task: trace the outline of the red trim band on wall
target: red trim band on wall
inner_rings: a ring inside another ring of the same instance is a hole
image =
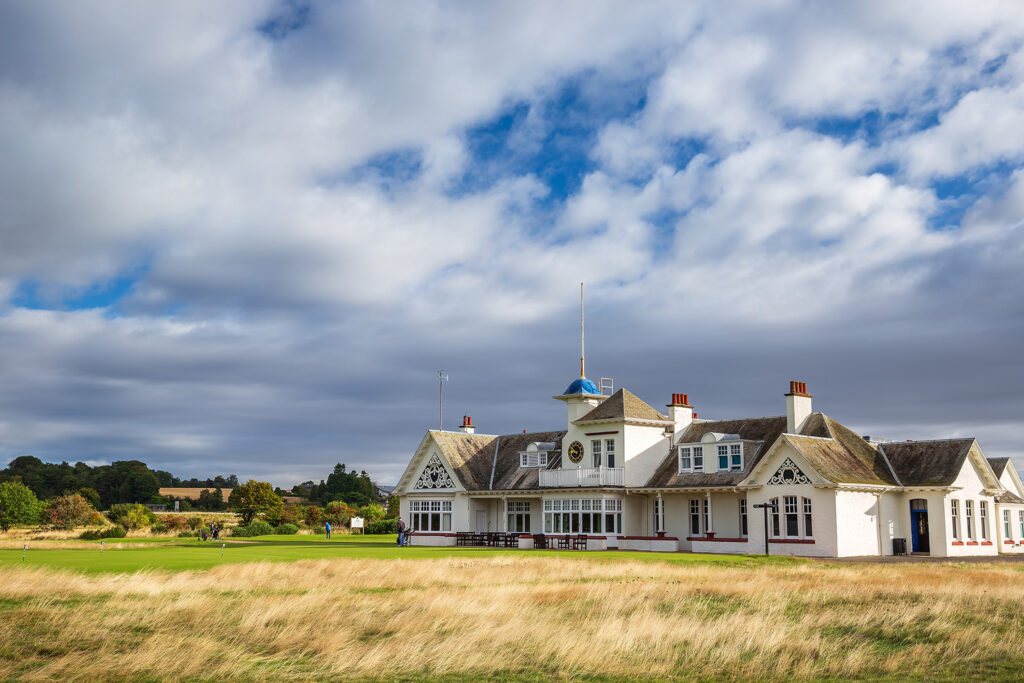
[[[775,543],[808,544],[814,544],[816,540],[810,539],[780,539],[773,538],[769,539],[769,543]]]
[[[695,537],[687,537],[686,540],[691,541],[722,542],[746,543],[750,540],[747,538],[721,538],[701,536]]]
[[[965,544],[970,546],[974,546],[978,545],[978,543],[977,541],[969,541]]]
[[[961,541],[952,541],[951,545],[954,546],[962,546],[965,544]]]
[[[985,541],[981,542],[982,547],[983,546],[990,546],[994,544],[990,541]]]

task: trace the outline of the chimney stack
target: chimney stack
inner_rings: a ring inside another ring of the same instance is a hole
[[[812,396],[807,391],[807,386],[806,382],[790,381],[790,391],[785,394],[787,401],[787,433],[796,434],[803,423],[812,413]]]
[[[668,412],[669,419],[674,423],[674,430],[677,435],[682,433],[691,423],[695,416],[693,411],[693,407],[689,404],[688,395],[681,393],[673,393]]]
[[[466,434],[475,434],[475,428],[472,422],[471,416],[464,416],[463,423],[459,430]]]

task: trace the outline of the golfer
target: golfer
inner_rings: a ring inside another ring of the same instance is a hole
[[[398,538],[397,543],[400,547],[404,545],[406,526],[405,522],[400,517],[397,523]]]
[[[325,527],[326,539],[330,539],[331,535],[331,525],[329,522],[325,522]]]

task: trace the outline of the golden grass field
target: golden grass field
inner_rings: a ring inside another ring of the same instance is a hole
[[[1024,672],[1024,574],[1016,564],[849,564],[820,562],[735,566],[606,561],[523,555],[425,560],[323,560],[288,563],[227,565],[201,572],[83,575],[42,568],[6,568],[0,574],[0,679],[233,679],[541,677],[648,678],[1019,678]]]

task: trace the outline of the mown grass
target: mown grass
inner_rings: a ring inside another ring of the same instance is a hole
[[[0,567],[0,678],[93,679],[434,679],[497,678],[666,679],[1017,679],[1024,669],[1024,571],[1011,564],[847,564],[812,562],[756,562],[712,563],[698,557],[685,562],[649,555],[604,562],[604,555],[448,551],[447,555],[389,560],[385,557],[224,564],[204,571],[92,573],[34,567]]]
[[[99,541],[45,541],[29,542],[29,551],[23,555],[21,544],[0,549],[0,566],[31,566],[69,569],[90,573],[111,573],[147,570],[205,570],[225,564],[256,562],[291,562],[304,559],[434,559],[448,557],[480,557],[532,555],[587,558],[610,562],[625,560],[711,563],[721,565],[798,562],[787,558],[622,552],[523,551],[480,548],[397,547],[395,536],[343,536],[327,541],[320,536],[268,536],[246,539],[202,542],[195,539],[162,538],[132,538],[109,540],[102,546]]]

